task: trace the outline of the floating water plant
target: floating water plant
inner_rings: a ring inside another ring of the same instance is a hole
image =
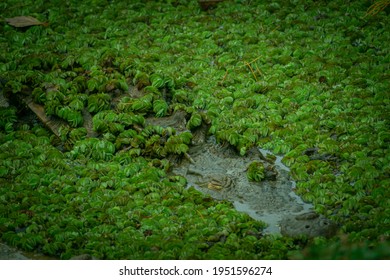
[[[386,9],[386,7],[390,5],[390,1],[386,0],[380,0],[378,1],[377,1],[369,7],[367,11],[366,10],[366,15],[374,16],[385,9]]]
[[[265,169],[263,163],[259,161],[253,161],[253,162],[249,164],[247,171],[247,176],[248,180],[252,181],[259,182],[265,178]]]
[[[103,1],[90,1],[59,7],[54,3],[25,0],[23,5],[7,0],[0,4],[4,18],[31,15],[51,24],[16,28],[7,24],[0,26],[3,35],[0,71],[1,95],[9,100],[7,107],[0,108],[0,201],[0,234],[2,241],[27,250],[37,250],[64,260],[84,252],[102,259],[191,259],[239,259],[288,258],[288,250],[301,250],[307,241],[261,236],[263,225],[237,212],[227,203],[214,201],[193,189],[186,189],[186,178],[169,174],[169,165],[190,151],[192,138],[198,130],[206,128],[219,144],[232,145],[243,157],[254,147],[267,148],[278,154],[286,154],[284,161],[291,169],[291,175],[297,183],[295,191],[307,201],[312,201],[316,210],[341,224],[341,231],[349,242],[329,240],[327,248],[346,247],[338,250],[353,251],[351,244],[367,239],[367,248],[378,248],[388,241],[388,153],[388,47],[384,42],[389,42],[387,9],[388,1],[377,1],[367,10],[369,4],[357,1],[308,4],[303,0],[266,3],[259,1],[224,2],[211,11],[201,11],[196,1],[168,1],[163,4],[153,1],[117,1],[108,5]],[[46,115],[64,120],[65,124],[58,139],[29,117],[17,100],[19,96],[27,96],[44,108]],[[183,109],[183,128],[150,124],[149,120],[169,117]],[[262,181],[265,168],[254,163],[247,170],[249,180]],[[92,117],[93,139],[84,124],[88,115]],[[318,151],[310,155],[310,148]]]

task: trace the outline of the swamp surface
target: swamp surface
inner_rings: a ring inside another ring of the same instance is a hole
[[[164,1],[120,1],[92,0],[73,2],[64,5],[58,1],[21,1],[1,0],[0,47],[0,219],[1,258],[26,258],[164,259],[389,259],[390,183],[389,127],[390,41],[388,1],[321,1],[279,0],[273,1],[225,0],[210,8],[200,7],[197,1],[178,0]]]

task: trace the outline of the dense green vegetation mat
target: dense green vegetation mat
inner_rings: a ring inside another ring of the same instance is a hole
[[[48,25],[15,28],[4,21],[0,23],[0,75],[3,95],[10,99],[10,106],[0,107],[0,240],[13,246],[63,259],[82,254],[89,254],[100,259],[274,259],[301,258],[389,258],[390,211],[389,100],[390,37],[388,8],[374,16],[365,14],[373,1],[224,1],[212,10],[202,12],[195,0],[152,1],[60,1],[19,1],[5,0],[0,3],[2,19],[18,16],[32,16]],[[186,190],[186,179],[168,173],[173,158],[186,154],[192,136],[190,132],[203,122],[210,123],[209,133],[220,143],[234,146],[243,157],[251,147],[257,146],[285,156],[284,160],[297,184],[296,192],[306,201],[314,204],[316,211],[327,216],[340,226],[339,234],[331,238],[294,238],[262,235],[264,224],[236,211],[229,202],[212,200],[192,188]],[[65,120],[70,127],[60,129],[60,140],[38,121],[27,122],[12,97],[21,94],[31,96],[35,102],[44,106],[46,114]],[[176,135],[173,129],[145,125],[145,118],[169,116],[178,109],[189,113],[188,132]],[[84,110],[93,115],[93,129],[100,137],[90,138],[82,125]],[[128,91],[133,85],[143,90],[143,96],[120,98],[115,108],[110,107],[114,98]],[[307,152],[314,150],[319,154],[314,160]]]

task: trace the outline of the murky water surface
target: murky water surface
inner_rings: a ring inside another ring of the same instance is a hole
[[[248,152],[247,156],[241,157],[235,151],[228,147],[223,147],[215,143],[215,139],[211,138],[206,143],[197,146],[191,147],[189,154],[192,158],[192,162],[188,161],[184,162],[173,170],[174,173],[186,177],[188,181],[188,187],[192,186],[202,192],[210,195],[215,199],[231,201],[237,210],[247,213],[254,219],[266,222],[268,226],[265,231],[267,233],[277,234],[281,232],[281,222],[284,218],[293,215],[299,215],[313,211],[313,206],[302,201],[302,199],[294,193],[295,182],[291,178],[289,174],[289,169],[281,162],[282,156],[275,156],[275,161],[267,160],[267,155],[272,155],[269,151],[254,149]],[[276,176],[259,182],[253,182],[248,180],[247,175],[247,169],[249,164],[254,160],[262,161],[265,167],[276,172]]]

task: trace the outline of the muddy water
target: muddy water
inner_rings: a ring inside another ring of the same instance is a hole
[[[216,144],[215,139],[211,136],[205,143],[191,147],[189,153],[192,160],[183,162],[173,169],[173,173],[187,177],[188,187],[193,187],[202,192],[211,196],[215,199],[231,201],[237,210],[249,214],[252,218],[266,222],[269,226],[265,229],[265,233],[290,235],[305,234],[312,236],[323,235],[324,229],[328,223],[323,222],[324,218],[313,213],[313,206],[304,202],[301,198],[294,193],[295,182],[291,179],[288,168],[281,161],[283,157],[273,155],[268,151],[260,149],[252,149],[244,158],[237,154],[232,148]],[[254,160],[263,162],[266,169],[273,171],[275,176],[270,176],[260,182],[249,181],[247,177],[247,167]],[[275,160],[270,160],[267,156],[271,155]]]

